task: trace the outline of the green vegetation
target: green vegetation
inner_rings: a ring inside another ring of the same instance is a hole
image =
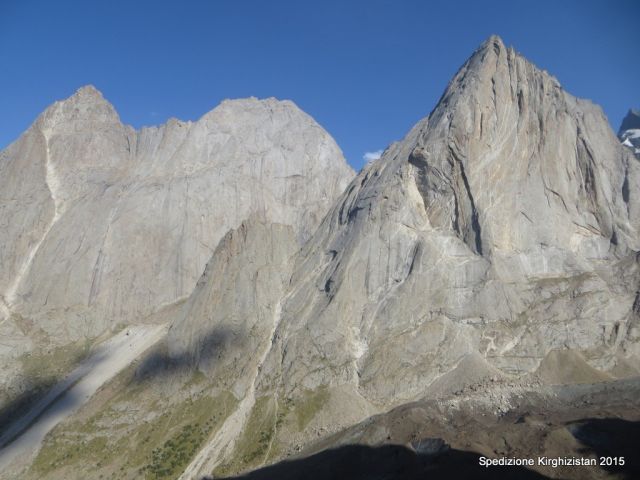
[[[199,370],[195,370],[191,376],[190,380],[187,382],[186,387],[193,386],[201,385],[207,382],[208,380],[204,373],[203,373]]]
[[[207,394],[210,388],[206,377],[199,373],[180,381],[181,388],[173,387],[171,391],[184,392],[182,398],[168,397],[162,384],[166,379],[157,378],[140,382],[133,381],[133,369],[113,381],[102,397],[92,402],[94,410],[74,417],[74,421],[63,422],[48,435],[30,471],[33,478],[42,478],[54,472],[63,478],[88,478],[166,480],[177,478],[198,451],[237,406],[237,399],[227,390],[214,396]],[[243,431],[236,443],[232,460],[216,469],[216,475],[227,475],[261,465],[277,457],[281,448],[276,435],[280,429],[304,431],[328,401],[330,394],[326,387],[306,392],[294,399],[277,399],[271,395],[257,398]]]
[[[41,381],[50,381],[55,382],[71,371],[74,367],[88,355],[91,344],[90,340],[76,342],[68,345],[55,347],[43,352],[33,353],[27,353],[20,358],[23,372],[27,377]]]
[[[88,354],[91,341],[80,341],[69,345],[51,348],[47,350],[37,350],[32,353],[26,353],[19,358],[24,378],[28,379],[26,390],[18,394],[8,395],[2,399],[6,406],[0,409],[0,424],[21,415],[39,400],[43,394],[70,372]],[[24,323],[28,322],[19,316],[14,316],[14,320]]]
[[[320,412],[329,399],[330,395],[326,387],[322,387],[312,391],[311,390],[305,391],[302,398],[298,401],[297,401],[294,409],[296,414],[297,424],[298,430],[301,431],[305,429],[318,412]]]
[[[240,460],[242,465],[251,465],[263,459],[275,432],[275,419],[274,402],[272,397],[260,397],[256,401],[242,436],[236,448],[236,453]]]
[[[325,386],[315,390],[304,391],[303,395],[295,400],[290,398],[281,400],[276,404],[275,398],[270,396],[259,397],[256,401],[243,432],[236,445],[232,459],[216,468],[214,472],[215,476],[229,476],[258,466],[275,458],[280,451],[276,436],[279,429],[284,428],[292,428],[302,432],[328,402],[330,395],[329,391]]]
[[[174,407],[151,423],[142,427],[136,437],[137,443],[143,447],[138,449],[137,455],[132,455],[128,463],[132,466],[144,463],[139,469],[139,473],[149,480],[175,478],[179,475],[212,432],[217,429],[236,406],[236,400],[231,393],[225,392],[215,397],[204,396],[194,400],[189,399]]]
[[[89,440],[81,439],[83,437],[76,435],[68,434],[48,438],[35,460],[31,468],[35,473],[42,474],[70,464],[81,462],[87,465],[99,463],[107,449],[107,437],[103,436],[95,436]]]
[[[100,411],[86,419],[61,424],[49,434],[31,468],[35,477],[39,478],[55,470],[68,471],[70,467],[77,478],[96,477],[115,479],[144,478],[150,480],[176,478],[207,439],[222,423],[235,407],[237,402],[231,392],[223,392],[214,397],[204,394],[194,398],[190,397],[172,405],[152,388],[144,388],[137,384],[129,384],[101,407]]]
[[[181,431],[165,442],[162,446],[157,448],[152,451],[152,462],[139,470],[141,474],[145,474],[145,478],[157,479],[164,478],[172,478],[176,476],[181,472],[198,450],[210,432],[212,427],[212,423],[210,419],[203,427],[197,424],[188,424],[183,426]]]
[[[236,444],[232,460],[218,467],[215,471],[215,476],[226,476],[230,474],[234,474],[242,470],[262,464],[269,454],[269,447],[274,439],[275,429],[278,424],[275,409],[275,402],[273,397],[269,396],[265,396],[257,398],[243,432]]]

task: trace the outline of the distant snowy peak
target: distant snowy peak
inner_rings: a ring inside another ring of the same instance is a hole
[[[623,145],[633,149],[636,156],[640,159],[640,110],[630,109],[629,111],[623,120],[618,135]]]
[[[629,111],[623,120],[619,132],[621,136],[624,131],[632,129],[640,129],[640,109],[630,109]]]

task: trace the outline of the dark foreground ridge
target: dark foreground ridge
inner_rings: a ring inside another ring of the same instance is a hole
[[[461,395],[453,408],[443,401],[425,400],[401,406],[387,413],[375,416],[313,445],[294,458],[233,478],[237,480],[289,479],[324,480],[341,478],[369,480],[432,479],[531,479],[554,478],[583,480],[611,478],[629,480],[640,478],[640,458],[637,454],[637,446],[640,441],[640,377],[625,380],[577,385],[561,385],[524,390],[510,398],[514,408],[505,413],[495,413],[484,400],[486,394],[479,389],[469,396]],[[538,458],[594,459],[597,466],[537,465]],[[493,459],[508,458],[534,460],[535,466],[480,466],[482,456]],[[601,457],[624,458],[624,466],[618,461],[600,463]]]
[[[464,478],[471,479],[498,479],[529,480],[550,478],[523,467],[480,467],[479,462],[481,455],[474,452],[468,452],[446,448],[439,452],[420,454],[409,448],[398,445],[386,445],[379,447],[371,447],[359,445],[351,445],[325,451],[304,459],[282,462],[250,473],[246,475],[232,478],[239,480],[269,480],[273,479],[288,480],[325,480],[341,478],[355,480],[403,480]]]
[[[547,476],[523,466],[495,466],[487,467],[480,464],[481,453],[452,449],[440,439],[433,438],[411,443],[412,448],[401,445],[384,445],[377,447],[358,445],[349,445],[323,451],[305,458],[285,461],[236,477],[229,477],[225,480],[268,480],[272,479],[289,480],[325,480],[343,478],[355,480],[474,479],[540,479],[565,477]],[[562,467],[562,471],[568,467],[584,474],[584,478],[614,478],[630,480],[640,478],[640,463],[637,457],[637,446],[640,439],[640,422],[612,418],[600,419],[585,419],[566,425],[567,428],[582,445],[578,452],[581,458],[594,458],[599,464],[601,457],[624,457],[625,465],[603,465],[595,467],[585,466]],[[558,451],[544,453],[550,458],[576,458],[572,455]],[[537,457],[523,457],[516,455],[508,458],[533,458],[537,463]],[[491,458],[498,458],[503,455],[494,454]],[[524,419],[520,418],[515,423],[523,423]],[[208,480],[215,477],[203,477]]]

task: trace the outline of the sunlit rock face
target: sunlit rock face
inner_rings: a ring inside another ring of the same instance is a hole
[[[19,140],[2,153],[0,179],[3,198],[0,286],[4,300],[4,336],[15,343],[11,355],[44,338],[64,341],[97,334],[120,322],[161,321],[169,324],[167,340],[157,345],[152,360],[167,366],[154,382],[169,389],[169,373],[187,371],[173,386],[189,397],[192,379],[202,391],[234,397],[229,410],[186,467],[181,478],[223,477],[271,462],[321,437],[393,407],[431,395],[454,395],[479,379],[490,383],[525,382],[552,383],[595,382],[640,372],[640,274],[636,257],[640,248],[640,166],[631,149],[616,137],[599,107],[565,93],[558,81],[491,36],[459,70],[432,112],[354,177],[328,134],[290,102],[251,99],[226,102],[193,124],[170,120],[166,125],[137,131],[122,125],[112,107],[91,87],[48,109]],[[487,396],[492,412],[506,411],[498,398]]]
[[[171,328],[169,348],[175,358],[195,351],[191,364],[242,399],[236,412],[192,462],[182,478],[196,478],[227,464],[238,470],[251,467],[242,446],[259,433],[251,430],[258,418],[277,418],[272,444],[284,452],[326,431],[334,431],[386,409],[468,381],[475,376],[499,378],[529,377],[556,350],[585,362],[584,371],[637,372],[640,363],[639,274],[636,256],[640,246],[640,165],[630,150],[619,142],[598,105],[568,95],[555,78],[538,68],[493,36],[477,50],[455,75],[434,110],[400,141],[389,146],[380,158],[364,167],[335,202],[313,235],[292,259],[275,246],[287,244],[286,233],[252,222],[229,234],[214,255],[198,287]],[[225,332],[223,340],[209,344],[197,342],[216,330]],[[290,418],[309,419],[303,430]],[[274,274],[274,261],[286,275]],[[268,285],[256,281],[264,271]]]
[[[296,246],[309,238],[330,206],[354,175],[331,136],[291,101],[247,99],[225,101],[194,123],[171,119],[164,125],[137,130],[122,124],[115,110],[94,87],[83,87],[72,96],[49,107],[20,138],[0,153],[0,356],[14,359],[38,345],[63,344],[85,338],[94,338],[122,324],[142,322],[153,313],[190,295],[222,236],[249,217],[290,226]],[[7,359],[7,378],[12,364]]]
[[[640,171],[637,159],[620,144],[599,107],[566,93],[555,78],[536,67],[493,36],[472,55],[451,81],[435,109],[377,161],[365,167],[351,183],[298,256],[273,347],[258,381],[267,392],[276,384],[289,395],[304,389],[346,386],[371,403],[385,406],[419,397],[427,385],[454,366],[465,355],[476,352],[504,372],[520,374],[534,370],[549,351],[557,348],[578,350],[597,368],[613,368],[622,356],[638,360],[637,270],[636,253],[640,246]]]
[[[117,322],[139,321],[161,306],[189,295],[222,235],[251,215],[293,226],[299,242],[309,237],[330,205],[353,175],[332,138],[307,115],[289,101],[251,99],[226,101],[196,122],[169,121],[164,125],[136,131],[122,124],[112,106],[93,87],[85,87],[68,99],[50,106],[26,133],[2,153],[0,194],[2,198],[0,262],[0,287],[6,308],[29,319],[49,334],[62,337],[95,334]]]

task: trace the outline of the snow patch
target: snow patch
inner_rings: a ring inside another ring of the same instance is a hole
[[[640,129],[630,129],[625,131],[622,135],[623,138],[627,139],[631,139],[640,138]]]

